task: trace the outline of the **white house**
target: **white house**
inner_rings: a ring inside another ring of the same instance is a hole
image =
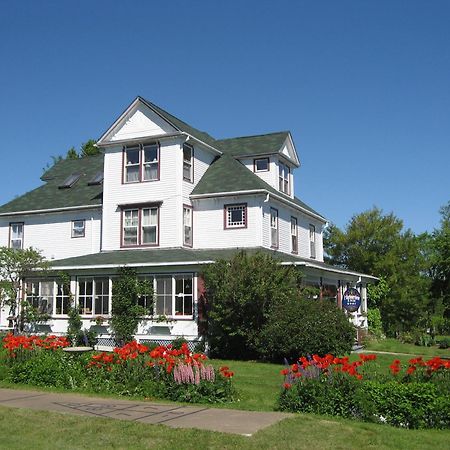
[[[362,305],[352,318],[358,326],[366,327],[366,285],[375,277],[343,270],[324,264],[322,236],[326,218],[294,196],[294,173],[301,165],[291,134],[287,131],[262,135],[218,140],[194,128],[143,98],[137,97],[123,113],[100,138],[97,143],[104,155],[59,162],[42,175],[43,185],[0,207],[0,245],[16,248],[36,247],[51,261],[54,270],[70,273],[71,287],[86,327],[90,327],[97,316],[108,317],[111,310],[112,283],[118,267],[128,265],[153,282],[155,296],[155,315],[173,319],[164,323],[150,319],[143,322],[136,337],[141,340],[166,341],[182,335],[190,341],[198,338],[199,299],[203,291],[203,283],[198,274],[202,265],[230,256],[238,249],[268,252],[279,258],[281,263],[301,266],[305,282],[321,287],[321,295],[334,297],[340,306],[346,286],[359,287],[362,295]],[[69,299],[56,278],[27,280],[24,294],[35,306],[52,316],[46,328],[58,334],[66,330]],[[0,324],[6,327],[9,310],[0,314]],[[106,333],[99,341],[106,345],[112,341]]]

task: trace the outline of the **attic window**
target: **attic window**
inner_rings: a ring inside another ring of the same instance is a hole
[[[97,172],[94,176],[88,183],[88,185],[99,185],[103,182],[104,174],[103,176],[103,171],[99,171],[101,172]]]
[[[72,174],[64,180],[64,182],[60,185],[59,186],[60,189],[69,188],[70,188],[80,179],[81,175],[81,173],[74,173],[76,174]]]

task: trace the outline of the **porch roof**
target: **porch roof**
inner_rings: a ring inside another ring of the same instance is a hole
[[[284,253],[261,247],[248,248],[206,249],[199,250],[184,248],[150,249],[124,250],[108,251],[76,257],[51,261],[51,268],[55,270],[107,269],[124,266],[137,267],[148,267],[201,265],[212,263],[220,259],[229,259],[239,251],[244,249],[247,253],[254,254],[258,252],[271,255],[279,260],[281,264],[292,264],[317,271],[318,275],[326,273],[339,274],[343,277],[360,277],[366,281],[374,281],[378,279],[370,275],[363,274],[329,265],[323,262]]]

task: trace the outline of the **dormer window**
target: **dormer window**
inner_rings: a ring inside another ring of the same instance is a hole
[[[279,190],[284,193],[288,195],[290,195],[290,187],[289,183],[290,173],[290,168],[284,164],[280,162],[279,163]]]
[[[132,183],[159,180],[159,147],[157,143],[152,143],[150,144],[142,144],[125,147],[124,152],[124,183]]]
[[[254,159],[254,171],[255,173],[269,171],[269,158],[257,158],[259,159]]]
[[[193,182],[193,147],[187,144],[183,144],[183,178],[184,180],[189,182]]]

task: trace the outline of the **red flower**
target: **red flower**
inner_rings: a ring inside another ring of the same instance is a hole
[[[284,389],[288,390],[289,389],[293,386],[292,385],[288,383],[284,383],[283,385]]]

